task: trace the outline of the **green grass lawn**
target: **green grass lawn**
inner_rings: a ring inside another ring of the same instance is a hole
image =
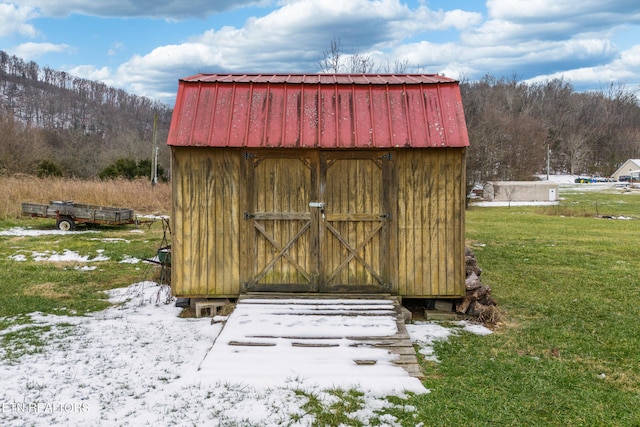
[[[473,208],[467,212],[467,239],[483,269],[482,282],[491,287],[505,318],[493,335],[481,337],[470,335],[455,337],[435,348],[442,363],[428,366],[426,385],[432,393],[412,399],[426,425],[475,425],[640,426],[640,336],[638,325],[640,314],[640,195],[591,193],[587,194],[566,194],[559,207]],[[628,216],[635,220],[614,220],[595,217],[596,209],[599,215]]]
[[[0,307],[0,330],[17,321],[22,315],[36,311],[59,314],[81,314],[107,308],[105,290],[126,286],[136,282],[153,278],[154,270],[146,263],[124,263],[128,256],[139,259],[153,257],[162,240],[162,226],[158,221],[149,228],[145,226],[138,229],[132,226],[114,227],[100,227],[92,229],[80,228],[81,234],[30,236],[0,236],[0,289],[2,296]],[[0,230],[7,230],[15,226],[46,230],[55,230],[55,221],[24,219],[0,222]],[[86,262],[58,262],[36,261],[34,255],[41,254],[43,258],[54,254],[63,254],[65,250],[72,251],[81,257],[92,259],[98,257],[108,258],[108,261]],[[22,256],[24,261],[16,261],[15,256]],[[96,267],[92,270],[82,270],[87,266]]]
[[[606,193],[565,193],[561,191],[562,203],[556,207],[472,208],[466,212],[468,244],[473,250],[483,271],[482,282],[490,287],[504,318],[491,336],[461,334],[437,345],[436,351],[441,363],[425,363],[427,394],[408,398],[405,403],[417,408],[413,411],[390,410],[406,427],[421,422],[426,426],[492,425],[507,426],[640,426],[640,268],[640,194]],[[162,239],[162,227],[155,223],[149,232],[131,233],[132,227],[101,229],[97,232],[70,236],[16,237],[0,236],[0,330],[27,319],[24,314],[34,311],[63,314],[79,314],[106,308],[103,291],[147,279],[151,273],[145,265],[120,263],[126,256],[141,258],[153,256]],[[79,271],[76,263],[49,263],[32,261],[31,253],[44,250],[59,251],[65,249],[94,257],[99,253],[111,260],[97,263],[94,271]],[[22,336],[4,335],[2,345],[16,352],[39,351],[38,331],[26,329]],[[0,221],[0,230],[15,226],[52,227],[51,221],[25,220]],[[327,408],[318,408],[318,425],[333,425],[335,418],[323,418]],[[634,217],[633,220],[599,218],[595,215]],[[28,256],[26,261],[15,261],[9,258],[20,253]],[[339,422],[351,425],[343,416]],[[342,399],[348,404],[354,396]]]

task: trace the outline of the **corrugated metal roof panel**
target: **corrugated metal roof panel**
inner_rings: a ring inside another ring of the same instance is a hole
[[[317,84],[403,84],[430,83],[447,83],[456,82],[453,79],[434,74],[199,74],[181,79],[181,81],[188,82],[206,82],[211,83],[215,82],[236,83],[294,83]]]
[[[469,145],[458,81],[437,75],[300,74],[290,75],[234,75],[200,74],[180,80],[168,141],[171,146],[252,147],[327,148],[451,147],[464,147]]]

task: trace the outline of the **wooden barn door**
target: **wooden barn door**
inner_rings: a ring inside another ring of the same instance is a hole
[[[315,186],[317,166],[309,156],[295,157],[282,157],[286,154],[258,154],[244,153],[247,178],[248,204],[250,209],[243,214],[249,228],[247,257],[249,266],[248,279],[245,283],[246,291],[317,292],[318,280],[318,237],[317,226],[313,220],[309,202],[316,195]]]
[[[384,189],[391,173],[391,154],[382,154],[378,152],[322,152],[321,157],[321,197],[325,201],[320,233],[322,259],[321,272],[322,277],[321,292],[390,292],[391,288],[388,279],[388,266],[389,222],[391,218],[389,195]]]
[[[389,222],[391,218],[389,193],[384,191],[391,171],[391,155],[378,152],[310,151],[303,155],[294,155],[293,150],[245,153],[245,173],[247,197],[247,210],[244,214],[246,229],[244,250],[247,269],[244,287],[246,291],[305,292],[390,292],[389,278]]]

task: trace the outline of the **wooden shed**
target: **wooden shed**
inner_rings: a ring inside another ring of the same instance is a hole
[[[197,298],[235,297],[247,292],[387,293],[408,298],[457,298],[465,294],[464,229],[465,186],[465,150],[469,143],[458,82],[438,75],[238,75],[200,74],[180,80],[168,140],[172,155],[172,285],[175,296]]]

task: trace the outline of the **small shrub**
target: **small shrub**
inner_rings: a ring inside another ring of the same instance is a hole
[[[56,164],[49,160],[43,160],[38,163],[36,173],[39,178],[54,177],[62,177],[63,175],[62,169]]]
[[[99,176],[102,180],[107,179],[126,178],[124,179],[132,180],[137,178],[150,177],[151,174],[152,164],[149,159],[144,159],[137,162],[134,159],[123,158],[117,160],[102,171],[100,172]],[[162,182],[167,182],[168,180],[166,172],[162,166],[158,165],[158,179]]]

